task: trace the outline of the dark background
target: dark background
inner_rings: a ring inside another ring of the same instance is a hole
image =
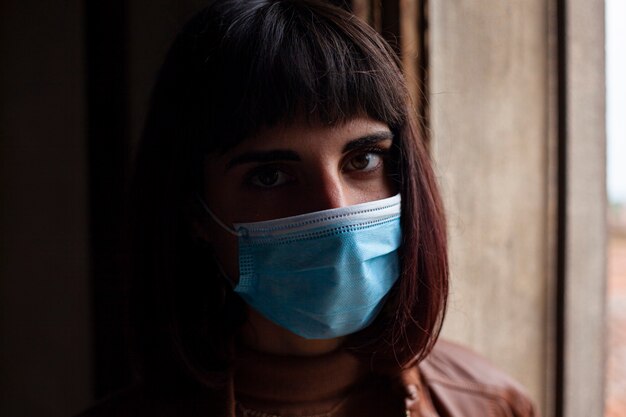
[[[120,236],[124,196],[133,151],[139,137],[155,73],[176,31],[204,1],[181,1],[67,1],[3,0],[0,4],[0,173],[0,416],[72,416],[94,400],[126,384],[130,378],[123,325]]]

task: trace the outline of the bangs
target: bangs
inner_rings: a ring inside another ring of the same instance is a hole
[[[189,111],[197,116],[189,120],[201,123],[197,136],[204,151],[224,151],[264,127],[270,127],[279,122],[289,123],[300,117],[311,123],[338,124],[358,115],[365,115],[388,124],[392,129],[405,123],[407,104],[406,88],[395,54],[374,30],[348,13],[334,7],[315,2],[316,13],[311,12],[307,1],[245,1],[225,4],[218,1],[204,11],[197,21],[202,21],[202,27],[195,27],[193,20],[186,29],[185,43],[194,50],[197,71],[195,82],[189,87],[196,100],[185,100],[199,104]],[[220,22],[212,18],[213,14],[221,16]]]

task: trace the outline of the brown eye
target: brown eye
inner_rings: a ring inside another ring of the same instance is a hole
[[[287,183],[293,180],[291,176],[280,169],[275,167],[267,167],[256,170],[249,178],[249,183],[254,186],[262,188],[270,188],[279,186]]]
[[[345,167],[345,171],[370,171],[375,169],[379,167],[382,162],[382,156],[376,153],[372,152],[366,152],[355,155],[348,161]]]

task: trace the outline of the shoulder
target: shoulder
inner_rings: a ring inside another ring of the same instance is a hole
[[[539,414],[522,386],[510,377],[492,365],[484,358],[462,346],[446,341],[439,341],[431,353],[418,366],[421,376],[437,409],[442,408],[442,415],[454,417],[461,416],[494,416],[538,417]]]

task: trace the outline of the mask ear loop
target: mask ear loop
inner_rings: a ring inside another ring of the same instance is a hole
[[[242,234],[238,231],[230,227],[220,220],[208,207],[202,198],[197,194],[195,196],[198,201],[204,209],[216,223],[226,231],[231,234],[235,236],[240,237]]]
[[[208,207],[202,198],[197,194],[195,196],[197,200],[204,209],[215,222],[226,231],[231,234],[238,237],[242,235],[241,233],[231,228],[219,219]],[[218,258],[214,255],[214,260],[218,268],[220,273],[228,283],[233,290],[237,284],[232,280],[226,272]]]

